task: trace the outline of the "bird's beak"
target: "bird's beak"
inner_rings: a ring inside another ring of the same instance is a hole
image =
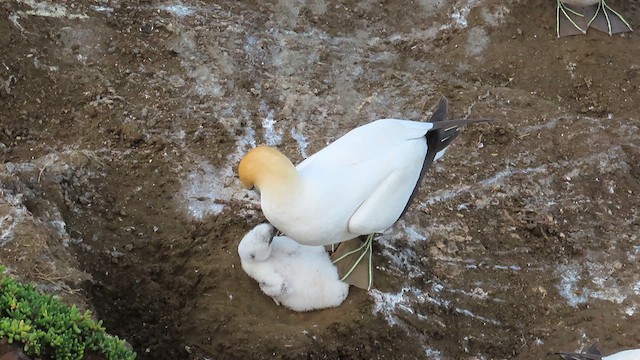
[[[275,236],[278,236],[279,231],[274,227],[273,227],[271,232],[270,241],[269,239],[268,245],[271,246],[271,242],[272,243]],[[259,190],[258,193],[259,195]]]
[[[271,233],[271,238],[269,240],[269,246],[271,246],[272,241],[273,243],[273,238],[277,236],[281,236],[284,235],[281,231],[275,228],[275,226],[274,225],[273,230]],[[258,193],[259,195],[259,192]]]
[[[245,179],[241,177],[240,180],[242,187],[246,189],[252,189],[254,186],[253,182],[245,181]]]

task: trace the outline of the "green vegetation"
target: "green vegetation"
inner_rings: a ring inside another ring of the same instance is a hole
[[[39,293],[32,285],[20,283],[4,275],[4,267],[0,265],[0,338],[7,338],[9,343],[18,343],[23,344],[25,353],[45,358],[67,360],[83,359],[85,350],[93,350],[104,355],[108,360],[135,360],[136,354],[126,348],[126,343],[118,338],[107,334],[102,326],[102,321],[96,322],[92,319],[90,311],[82,313],[74,306],[69,306],[50,295]]]

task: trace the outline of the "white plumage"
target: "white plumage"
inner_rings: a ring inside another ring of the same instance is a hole
[[[300,176],[301,186],[299,193],[290,195],[297,197],[295,203],[290,202],[285,211],[277,205],[272,207],[272,202],[263,200],[263,212],[274,226],[293,238],[307,245],[322,245],[341,242],[362,235],[385,231],[399,218],[418,181],[427,151],[427,146],[424,136],[432,127],[432,123],[390,119],[376,121],[353,130],[324,149],[300,163],[296,168]],[[313,214],[315,221],[302,221],[292,227],[290,219],[295,214]]]
[[[634,349],[621,351],[607,356],[602,356],[595,343],[589,347],[585,353],[559,353],[557,354],[565,360],[640,360],[640,349]]]
[[[348,294],[348,284],[339,281],[337,270],[322,246],[304,246],[284,236],[273,237],[275,228],[268,224],[262,224],[257,226],[244,236],[238,247],[240,257],[243,270],[251,277],[257,281],[262,291],[277,303],[295,311],[307,311],[338,306],[345,300]]]
[[[610,355],[602,357],[602,360],[640,360],[640,349],[637,349],[633,350],[627,350],[623,351]]]
[[[260,192],[262,211],[269,222],[288,236],[302,244],[309,245],[325,245],[342,242],[359,236],[383,231],[393,225],[401,215],[420,179],[423,168],[428,167],[432,161],[442,156],[446,147],[458,133],[457,129],[445,130],[445,128],[484,120],[457,120],[446,121],[447,103],[444,97],[430,122],[389,119],[378,120],[356,128],[294,167],[288,159],[276,149],[263,146],[251,150],[240,162],[239,173],[243,185],[248,188],[256,187]],[[436,135],[430,145],[427,136],[428,132]]]

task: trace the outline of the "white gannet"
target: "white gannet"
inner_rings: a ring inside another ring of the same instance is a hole
[[[260,194],[261,207],[266,219],[282,233],[301,244],[314,246],[334,244],[355,238],[361,235],[369,235],[364,245],[345,254],[357,264],[364,264],[363,259],[368,253],[368,265],[367,278],[364,283],[350,278],[346,281],[361,288],[370,289],[372,284],[372,265],[371,244],[374,234],[382,232],[393,225],[406,210],[423,176],[434,160],[443,156],[445,149],[459,134],[458,126],[488,120],[484,119],[462,120],[446,120],[448,101],[444,96],[428,122],[391,119],[382,119],[357,127],[295,167],[288,158],[275,148],[264,146],[257,147],[248,152],[240,162],[238,170],[241,183],[247,189],[255,188]],[[347,273],[342,279],[346,279],[354,268],[354,264]]]
[[[260,224],[245,235],[239,244],[238,249],[243,270],[251,277],[257,281],[262,291],[276,302],[292,310],[300,312],[339,306],[347,297],[349,290],[349,285],[340,281],[337,270],[322,246],[304,246],[284,236],[274,236],[275,229],[269,224]]]
[[[565,360],[640,360],[640,349],[627,350],[606,356],[603,356],[597,348],[595,344],[592,344],[586,353],[556,353]]]
[[[585,34],[588,28],[592,27],[600,31],[613,35],[612,34],[632,31],[632,28],[626,20],[603,0],[557,0],[556,29],[557,37]]]

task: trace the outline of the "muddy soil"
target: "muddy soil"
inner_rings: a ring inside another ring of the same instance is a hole
[[[610,36],[591,29],[587,35],[555,39],[555,1],[442,0],[349,2],[328,0],[135,2],[112,0],[46,2],[9,0],[0,3],[0,260],[15,275],[96,312],[111,332],[128,340],[143,359],[421,359],[542,359],[557,351],[574,351],[599,340],[604,354],[640,343],[640,216],[640,132],[637,106],[640,102],[640,40],[638,33]],[[244,233],[263,220],[256,197],[241,188],[234,171],[241,156],[257,143],[276,146],[297,163],[355,126],[383,117],[425,120],[441,95],[449,97],[452,117],[496,117],[502,123],[469,127],[428,175],[407,215],[375,243],[376,288],[368,293],[354,288],[340,308],[301,314],[277,307],[242,270],[235,248]],[[640,26],[640,8],[636,1],[610,1],[632,25]]]

